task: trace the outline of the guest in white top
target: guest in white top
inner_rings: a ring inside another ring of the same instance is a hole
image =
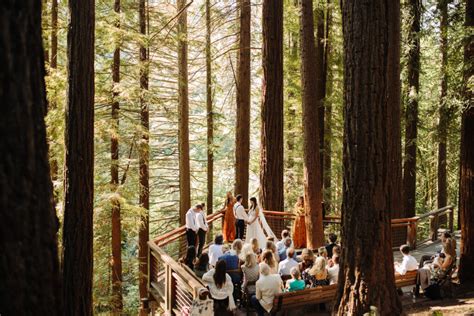
[[[186,214],[185,226],[186,228],[186,237],[187,239],[188,247],[192,246],[196,246],[196,237],[198,229],[199,228],[197,224],[196,217],[197,213],[199,213],[202,209],[202,205],[199,204],[194,207],[188,210]]]
[[[236,202],[234,206],[234,215],[236,219],[235,225],[236,227],[236,238],[239,239],[243,240],[244,234],[245,225],[248,221],[248,216],[244,208],[241,203],[242,201],[242,195],[238,194],[236,197]]]
[[[236,307],[233,297],[233,293],[234,287],[230,276],[226,272],[226,264],[224,260],[220,260],[216,263],[216,267],[212,269],[203,275],[202,279],[204,283],[208,286],[210,293],[214,301],[214,311],[215,315],[223,315],[228,314],[226,310],[234,310]]]
[[[340,270],[339,261],[339,256],[337,255],[333,255],[332,260],[332,265],[327,269],[328,271],[328,277],[330,285],[335,284],[338,282],[339,268]]]
[[[196,214],[196,220],[198,228],[197,234],[198,240],[198,249],[197,256],[201,256],[200,255],[205,244],[206,234],[208,230],[208,226],[205,213],[204,212],[204,202],[200,205],[202,206],[202,210]]]
[[[283,229],[281,233],[281,240],[276,242],[277,251],[279,254],[281,250],[285,248],[285,240],[286,238],[290,238],[290,233],[287,229]],[[293,245],[293,241],[291,241],[291,243],[290,247],[294,247]]]
[[[260,265],[260,277],[256,284],[256,294],[251,297],[251,303],[255,308],[259,316],[263,316],[265,312],[270,312],[273,306],[273,302],[275,295],[282,292],[283,286],[281,278],[278,274],[270,274],[270,268],[267,264],[262,262]]]
[[[223,255],[223,248],[222,250],[223,244],[223,235],[219,234],[215,236],[214,243],[215,244],[210,245],[209,248],[209,262],[211,266],[215,266],[216,262],[217,262],[219,257]]]
[[[278,273],[281,275],[290,275],[291,269],[294,267],[298,267],[298,262],[294,259],[295,253],[295,252],[294,248],[289,247],[286,251],[286,259],[280,262],[278,266]]]
[[[418,264],[415,258],[409,254],[411,248],[407,245],[401,245],[400,250],[403,255],[403,259],[401,263],[397,262],[393,263],[395,264],[395,272],[401,275],[405,275],[408,271],[414,271],[418,269]]]

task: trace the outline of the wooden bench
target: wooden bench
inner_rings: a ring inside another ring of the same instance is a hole
[[[309,304],[329,303],[335,300],[337,289],[337,284],[326,286],[322,286],[298,291],[281,293],[276,295],[273,302],[273,307],[271,311],[271,315],[276,315],[277,313],[296,309]],[[410,271],[403,275],[395,275],[396,288],[400,288],[408,286],[412,286],[416,284],[417,275],[417,271]]]

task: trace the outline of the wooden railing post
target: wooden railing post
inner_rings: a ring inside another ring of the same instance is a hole
[[[454,208],[450,208],[448,212],[449,212],[448,221],[449,221],[448,226],[450,232],[453,233],[454,231]]]
[[[410,221],[408,226],[407,227],[407,243],[411,249],[416,249],[417,243],[417,222],[415,221]]]
[[[436,241],[438,237],[438,229],[437,224],[438,220],[437,215],[430,215],[429,218],[430,234],[430,238],[432,241]]]
[[[172,314],[172,310],[175,302],[174,303],[175,297],[175,283],[172,274],[172,269],[170,265],[166,264],[165,265],[165,281],[166,279],[165,288],[165,303],[166,311],[170,315]]]

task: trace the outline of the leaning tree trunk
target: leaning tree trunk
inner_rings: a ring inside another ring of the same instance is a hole
[[[112,90],[112,109],[111,114],[112,118],[111,147],[111,187],[113,195],[111,199],[112,219],[112,241],[111,239],[112,257],[111,263],[112,269],[112,310],[114,314],[120,314],[123,308],[122,293],[122,270],[121,247],[121,208],[118,191],[119,185],[119,144],[118,140],[119,128],[119,100],[120,68],[120,40],[116,39],[113,57],[112,72],[113,85]],[[114,11],[116,15],[115,27],[120,30],[120,0],[115,0],[114,7]]]
[[[70,315],[92,315],[93,240],[93,200],[94,156],[93,140],[94,132],[94,34],[95,0],[84,0],[80,2],[74,1],[69,1],[70,21],[68,32],[68,92],[66,114],[65,144],[66,148],[64,190],[63,267],[63,275],[64,285],[63,290],[65,314]]]
[[[468,84],[472,79],[474,75],[474,66],[472,62],[474,58],[474,34],[467,32],[474,27],[474,1],[466,0],[466,9],[465,22],[466,34],[464,50],[464,95],[465,107],[462,116],[461,139],[460,176],[460,184],[459,207],[461,219],[461,253],[459,271],[459,276],[461,283],[474,283],[474,278],[474,242],[474,152],[474,94],[472,88]]]
[[[344,1],[342,6],[344,47],[344,157],[344,186],[342,210],[342,244],[347,246],[343,248],[338,291],[335,310],[338,315],[362,315],[369,312],[371,306],[376,307],[379,315],[400,315],[402,307],[395,286],[390,224],[390,162],[389,151],[394,135],[387,127],[392,115],[395,99],[388,96],[393,77],[389,64],[394,62],[395,53],[388,50],[393,47],[394,25],[399,13],[391,0],[365,0],[357,2]]]
[[[53,189],[50,176],[45,120],[47,110],[44,59],[41,31],[41,1],[4,1],[0,3],[0,45],[1,49],[0,60],[2,67],[0,78],[0,97],[3,113],[0,119],[0,204],[0,249],[2,249],[0,268],[0,313],[6,315],[62,315],[60,271],[58,256],[57,233],[59,226],[53,203]]]
[[[190,161],[189,152],[189,110],[188,87],[188,55],[187,32],[187,0],[177,0],[177,9],[179,13],[178,24],[178,100],[179,129],[178,133],[179,149],[179,176],[180,198],[180,223],[184,226],[185,220],[185,214],[191,206]]]
[[[260,174],[260,187],[261,205],[265,210],[278,211],[284,211],[283,158],[283,41],[283,0],[264,0],[262,9],[263,25],[262,29],[263,37],[263,98],[261,110],[261,118],[262,122],[261,137]]]
[[[408,78],[408,87],[407,104],[405,114],[405,153],[403,173],[403,194],[405,217],[412,217],[416,215],[416,161],[417,141],[418,109],[419,80],[420,72],[420,29],[421,7],[420,0],[410,0],[408,4],[410,23],[410,28],[408,36],[408,40],[409,46],[407,68]]]
[[[147,48],[144,43],[147,35],[147,20],[145,0],[139,0],[139,26],[141,37],[139,50],[140,70],[140,103],[141,125],[142,130],[139,151],[139,180],[140,184],[139,195],[139,205],[144,211],[140,219],[141,223],[139,231],[139,250],[138,254],[139,260],[139,291],[140,299],[144,299],[148,297],[147,281],[148,269],[148,248],[147,244],[149,237],[149,108],[146,99],[146,95],[148,88],[148,57]],[[140,309],[140,315],[147,315],[147,311]]]
[[[301,73],[303,120],[303,140],[304,174],[305,219],[307,235],[307,248],[314,249],[324,244],[324,235],[322,205],[322,183],[320,163],[320,143],[319,139],[320,133],[319,121],[320,109],[322,100],[321,89],[318,89],[318,85],[321,85],[322,77],[322,60],[316,51],[314,32],[313,9],[312,0],[302,0],[301,5],[300,26],[301,58]]]
[[[251,36],[251,5],[250,0],[239,0],[240,10],[240,22],[239,45],[239,52],[237,96],[237,111],[236,134],[236,147],[235,152],[236,156],[235,175],[236,179],[235,190],[235,194],[242,194],[244,206],[247,206],[248,196],[249,170],[250,140],[250,113],[251,91],[251,58],[250,54]]]

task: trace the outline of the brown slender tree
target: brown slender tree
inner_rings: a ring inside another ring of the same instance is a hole
[[[474,35],[470,31],[474,26],[474,1],[470,0],[466,0],[465,27],[466,31],[464,49],[464,94],[465,107],[462,114],[461,141],[460,176],[460,183],[459,208],[461,219],[461,253],[459,271],[459,276],[461,283],[474,283],[474,244],[474,212],[473,208],[474,202],[474,106],[474,93],[470,84],[474,75],[474,65],[472,62],[474,59]]]
[[[41,1],[1,1],[0,6],[0,45],[1,49],[0,60],[2,67],[0,78],[0,97],[3,113],[0,119],[0,223],[0,247],[2,251],[0,267],[0,313],[4,315],[62,315],[60,271],[58,256],[57,234],[59,226],[53,203],[53,190],[50,174],[46,136],[45,118],[47,110],[44,59],[41,30]]]
[[[189,151],[189,110],[188,87],[188,54],[187,31],[187,0],[177,0],[177,11],[179,12],[178,23],[178,103],[179,129],[178,133],[179,151],[179,166],[180,208],[180,222],[183,226],[185,222],[185,214],[191,206],[190,162]]]
[[[205,6],[206,16],[206,99],[207,121],[207,192],[207,213],[211,215],[213,208],[213,195],[214,183],[213,179],[214,171],[214,137],[213,104],[212,91],[213,93],[212,84],[212,71],[211,40],[211,5],[210,0],[206,0]]]
[[[326,77],[327,71],[326,69],[327,65],[325,59],[325,18],[323,2],[318,0],[316,3],[316,14],[314,14],[316,21],[313,26],[316,25],[315,58],[312,62],[316,64],[314,76],[312,75],[316,83],[311,83],[316,91],[314,97],[316,97],[318,109],[318,125],[320,161],[319,165],[320,171],[320,177],[323,177],[324,171],[324,154],[325,108],[326,82]],[[323,187],[323,181],[320,181],[321,191]]]
[[[118,34],[120,30],[120,0],[114,0],[114,10],[116,17],[115,25],[116,31],[115,47],[113,56],[112,71],[112,78],[113,82],[112,89],[112,104],[111,115],[112,119],[111,130],[111,189],[113,194],[111,199],[112,237],[111,243],[112,253],[112,258],[111,262],[112,270],[112,310],[114,314],[120,314],[123,308],[122,291],[122,270],[121,247],[121,207],[119,197],[119,143],[118,139],[119,129],[119,100],[120,68],[120,40]]]
[[[338,290],[335,311],[339,315],[361,315],[370,311],[370,307],[374,306],[380,315],[401,315],[402,307],[395,286],[390,223],[390,196],[388,191],[390,187],[390,166],[389,147],[393,142],[394,133],[390,132],[387,126],[395,99],[387,96],[393,76],[390,64],[395,62],[394,53],[389,51],[393,44],[394,19],[399,18],[399,11],[393,0],[365,0],[357,2],[347,1],[342,2],[344,50],[344,157],[344,185],[342,211],[342,244],[347,246],[343,248]]]
[[[283,162],[283,43],[283,0],[264,0],[262,8],[263,24],[262,22],[263,44],[263,97],[261,109],[261,119],[262,123],[261,136],[260,177],[260,198],[262,207],[266,210],[277,211],[283,211],[284,207]]]
[[[149,110],[148,103],[146,99],[146,95],[148,88],[148,64],[149,62],[147,48],[145,45],[145,38],[148,34],[147,19],[147,8],[145,5],[145,0],[139,0],[139,25],[140,33],[142,37],[139,46],[140,74],[140,96],[141,132],[141,139],[139,149],[139,180],[140,184],[139,197],[139,205],[143,208],[144,212],[141,217],[141,223],[139,231],[139,291],[140,299],[144,299],[148,297],[147,281],[148,267],[148,248],[147,243],[149,239]],[[147,311],[140,309],[140,315],[147,315]]]
[[[235,169],[236,175],[235,194],[242,194],[244,206],[247,206],[248,196],[249,171],[250,139],[250,112],[251,90],[251,62],[250,57],[251,33],[251,5],[250,0],[239,0],[240,11],[239,55],[237,86],[237,112],[236,135],[236,162]]]
[[[320,122],[319,118],[322,99],[321,90],[317,85],[321,85],[322,77],[322,58],[318,54],[316,50],[314,33],[313,4],[313,0],[301,0],[300,29],[301,57],[301,74],[303,121],[303,145],[304,167],[304,187],[305,209],[305,220],[307,235],[307,247],[311,249],[324,245],[324,235],[322,205],[322,183],[320,163]]]
[[[416,157],[417,145],[418,123],[418,101],[419,87],[420,65],[420,29],[421,7],[420,0],[410,0],[408,4],[410,27],[408,35],[408,44],[409,46],[407,66],[408,88],[408,94],[406,97],[407,103],[405,113],[405,152],[403,172],[403,195],[405,216],[410,217],[415,216],[416,212]]]
[[[74,1],[69,1],[70,23],[68,29],[68,91],[66,113],[65,144],[66,148],[64,190],[63,262],[63,279],[64,283],[63,292],[65,311],[65,315],[92,315],[93,237],[93,192],[94,158],[93,138],[94,132],[94,42],[95,0],[85,0],[80,2]]]

